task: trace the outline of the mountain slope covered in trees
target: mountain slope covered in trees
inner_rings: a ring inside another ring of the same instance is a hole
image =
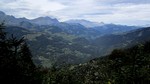
[[[51,79],[46,81],[49,83],[55,84],[149,84],[150,82],[150,66],[149,68],[150,62],[150,42],[146,42],[146,43],[133,46],[133,47],[126,49],[116,49],[109,55],[102,57],[94,59],[86,63],[81,64],[77,65],[71,65],[67,67],[64,67],[60,69],[54,68],[50,69],[47,76],[47,79]]]
[[[126,26],[110,24],[97,26],[99,27],[87,28],[80,24],[68,23],[60,22],[56,19],[54,19],[47,17],[41,17],[33,20],[29,20],[25,18],[16,18],[12,16],[6,15],[2,12],[0,12],[0,19],[1,21],[5,20],[6,24],[6,32],[2,30],[5,28],[2,23],[0,26],[0,81],[6,83],[6,84],[10,82],[13,84],[149,84],[150,82],[150,42],[146,42],[150,40],[150,28],[139,28],[132,26]],[[36,66],[38,65],[43,65],[40,67]]]
[[[49,17],[40,17],[36,19],[31,20],[24,18],[16,18],[12,16],[6,14],[2,12],[0,12],[0,21],[5,21],[6,28],[6,32],[8,32],[10,37],[12,33],[13,35],[19,38],[24,37],[27,41],[32,52],[33,56],[33,60],[37,65],[41,65],[46,67],[50,67],[54,65],[55,65],[77,64],[86,62],[94,58],[100,57],[101,56],[110,54],[113,49],[118,48],[124,48],[129,47],[138,43],[142,42],[149,40],[149,28],[146,30],[143,28],[131,26],[125,26],[121,25],[109,24],[98,25],[97,27],[93,27],[87,28],[83,25],[79,24],[60,22],[56,19],[53,19]],[[136,29],[141,29],[139,33],[138,30],[136,31]],[[132,32],[129,31],[132,30]],[[127,33],[122,33],[125,32]]]

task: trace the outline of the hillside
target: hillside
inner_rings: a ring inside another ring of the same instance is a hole
[[[74,65],[70,63],[69,62],[73,60],[69,56],[71,55],[71,57],[76,56],[83,56],[87,55],[77,52],[70,52],[71,48],[69,49],[64,49],[64,52],[60,52],[59,49],[64,48],[65,42],[62,42],[62,39],[57,37],[57,39],[52,37],[50,41],[49,40],[45,35],[48,35],[43,33],[42,32],[42,36],[40,32],[34,32],[34,33],[23,28],[13,27],[9,27],[11,28],[6,28],[8,34],[10,35],[12,34],[8,32],[17,31],[20,32],[24,32],[24,33],[17,34],[21,36],[21,35],[25,36],[28,41],[29,42],[35,41],[35,42],[34,46],[38,41],[39,43],[38,44],[44,43],[44,45],[46,41],[47,43],[51,42],[53,47],[50,48],[54,54],[55,57],[61,54],[62,56],[63,57],[59,60],[55,60],[61,58],[59,57],[55,58],[55,59],[50,61],[47,59],[42,60],[38,59],[37,61],[46,62],[48,65],[43,64],[44,67],[52,67],[50,68],[46,68],[40,67],[36,68],[31,59],[31,54],[26,44],[22,43],[24,44],[17,45],[21,47],[15,47],[14,42],[22,42],[21,39],[17,41],[17,38],[22,38],[20,37],[14,37],[7,38],[10,40],[3,40],[2,35],[4,35],[5,36],[3,32],[1,34],[1,48],[2,52],[0,53],[4,54],[0,57],[3,57],[1,65],[3,71],[1,73],[3,72],[1,78],[6,79],[6,78],[14,83],[20,84],[20,81],[26,81],[23,83],[35,83],[35,82],[39,84],[44,83],[49,84],[47,83],[58,84],[101,84],[99,83],[106,84],[112,84],[110,83],[119,84],[149,84],[150,68],[149,69],[150,61],[150,42],[147,42],[143,44],[142,43],[126,49],[116,49],[112,51],[110,55],[105,56],[101,57],[98,57],[94,59],[88,62],[83,62],[85,63],[77,62],[81,64],[74,64]],[[142,36],[149,34],[149,28],[144,28],[146,29],[141,29],[125,34],[127,36],[132,34],[137,37]],[[75,49],[80,49],[84,43],[84,45],[85,45],[89,44],[85,38],[75,38],[77,39],[72,41],[77,43],[78,44],[74,46],[70,45]],[[40,45],[37,45],[37,49],[34,50],[43,49],[38,47]],[[91,48],[86,50],[87,54],[89,50],[93,48]],[[53,51],[56,47],[58,51]],[[61,60],[63,60],[67,61],[68,63],[63,63],[65,62]],[[80,58],[76,60],[73,58],[76,61],[80,61]],[[27,38],[26,34],[30,34]],[[54,65],[51,61],[55,61]],[[36,61],[34,58],[33,56],[33,61]],[[6,50],[10,51],[8,52],[4,51]],[[32,44],[29,43],[31,47]],[[39,33],[39,36],[36,34]],[[79,45],[79,43],[82,44],[82,45]],[[12,78],[7,78],[7,77],[11,77]],[[15,29],[13,30],[11,31],[11,29]],[[53,45],[53,41],[55,41],[54,43]],[[20,78],[18,81],[18,77]],[[143,32],[142,34],[140,33]],[[33,38],[31,39],[28,38]],[[143,38],[142,41],[144,40]],[[81,51],[83,50],[82,48]],[[13,52],[15,51],[16,53]],[[67,56],[66,58],[64,57]],[[15,71],[15,76],[14,74]]]
[[[60,68],[62,69],[53,68],[48,72],[49,76],[46,77],[51,79],[51,81],[46,81],[49,83],[56,82],[54,83],[67,84],[108,84],[149,84],[150,80],[149,78],[150,76],[150,67],[149,69],[150,61],[150,42],[146,42],[148,43],[137,45],[136,46],[126,49],[119,49],[114,50],[111,54],[104,57],[98,58],[97,58],[86,63],[81,64],[77,65],[69,65],[71,66]]]
[[[150,32],[150,28],[148,27],[149,28],[145,28],[134,30],[129,32],[125,32],[121,34],[116,34],[106,35],[98,38],[93,41],[93,45],[101,47],[101,51],[100,49],[101,52],[104,51],[102,54],[105,54],[106,55],[112,51],[113,49],[118,48],[127,48],[137,44],[145,42],[150,40],[150,36],[149,38]]]
[[[74,24],[70,23],[60,22],[56,19],[53,19],[49,17],[41,17],[34,19],[30,20],[25,18],[16,18],[12,16],[6,14],[2,12],[0,14],[1,16],[0,21],[1,21],[5,20],[6,30],[9,34],[9,35],[14,34],[14,36],[19,37],[17,38],[25,37],[26,40],[29,45],[33,55],[33,60],[35,64],[44,66],[45,67],[50,67],[54,65],[58,65],[62,66],[68,64],[77,64],[86,62],[94,58],[100,57],[101,56],[110,54],[111,51],[116,48],[124,48],[129,47],[138,43],[143,42],[149,40],[149,28],[142,28],[133,26],[129,26],[110,24],[106,24],[99,26],[95,27],[87,28],[81,24]]]
[[[7,32],[12,33],[16,36],[22,37],[23,35],[27,40],[27,41],[29,44],[32,51],[33,57],[35,63],[38,64],[48,67],[50,67],[55,64],[56,65],[70,64],[74,64],[83,63],[91,59],[105,55],[109,54],[113,49],[118,48],[126,48],[137,44],[143,42],[150,40],[150,38],[148,37],[150,33],[149,28],[145,28],[133,31],[126,33],[115,35],[116,34],[103,36],[93,40],[88,40],[84,38],[75,36],[73,35],[62,32],[62,30],[57,27],[53,27],[47,28],[47,27],[42,30],[38,31],[33,31],[26,29],[18,27],[11,27],[13,26],[6,28]]]
[[[49,32],[45,31],[33,31],[29,30],[19,27],[13,26],[9,26],[11,27],[7,27],[6,30],[9,33],[10,37],[12,33],[13,34],[19,38],[24,37],[29,45],[33,55],[33,60],[36,64],[45,66],[46,67],[50,67],[54,64],[60,65],[64,63],[71,64],[82,63],[90,59],[94,58],[95,57],[91,57],[94,52],[95,48],[93,45],[92,47],[90,43],[87,39],[78,37],[76,36],[61,32],[61,31],[54,30],[50,28],[49,29],[50,31]],[[54,28],[53,26],[52,28]]]
[[[150,0],[0,0],[0,84],[150,84]]]

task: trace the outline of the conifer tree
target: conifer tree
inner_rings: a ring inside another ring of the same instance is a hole
[[[38,74],[36,67],[32,61],[32,55],[26,43],[23,38],[19,39],[18,38],[13,36],[13,35],[10,37],[8,37],[6,32],[4,32],[4,28],[5,28],[2,23],[0,26],[0,81],[6,83],[4,84],[9,84],[11,81],[11,84],[41,84],[41,80],[42,81],[39,77],[36,77],[41,75],[35,75]],[[5,81],[6,80],[8,81]]]

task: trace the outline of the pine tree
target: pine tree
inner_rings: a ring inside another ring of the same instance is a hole
[[[9,38],[7,38],[7,33],[2,30],[5,28],[2,23],[0,26],[0,81],[5,83],[6,84],[10,83],[11,81],[11,84],[41,84],[41,78],[37,76],[41,76],[36,74],[38,74],[36,67],[32,61],[32,55],[26,43],[23,38],[19,39],[13,36],[13,35]],[[5,81],[6,80],[8,81]]]

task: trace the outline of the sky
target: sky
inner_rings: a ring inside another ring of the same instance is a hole
[[[0,0],[0,11],[2,11],[9,15],[12,15],[16,17],[25,17],[29,19],[31,19],[43,16],[48,16],[53,18],[57,18],[60,21],[65,21],[71,19],[83,19],[92,21],[97,22],[111,23],[127,25],[150,25],[150,0]]]

